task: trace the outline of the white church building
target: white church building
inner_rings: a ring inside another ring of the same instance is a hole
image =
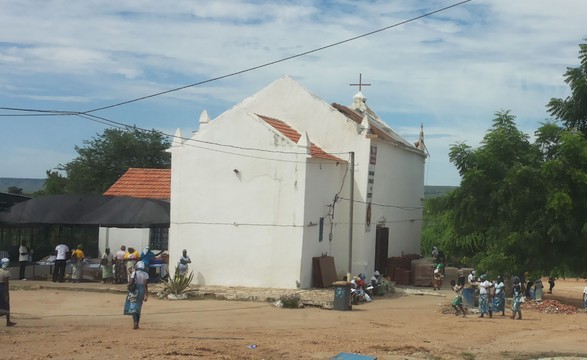
[[[190,267],[197,285],[211,285],[286,288],[312,288],[312,258],[324,256],[333,256],[338,280],[349,272],[371,274],[375,269],[384,272],[387,257],[419,253],[423,210],[425,153],[422,131],[417,145],[409,143],[392,130],[367,105],[360,90],[349,107],[325,102],[286,75],[212,120],[204,110],[200,117],[199,129],[188,140],[178,129],[170,151],[172,155],[171,182],[171,215],[169,237],[170,264],[175,264],[185,248],[192,261]]]

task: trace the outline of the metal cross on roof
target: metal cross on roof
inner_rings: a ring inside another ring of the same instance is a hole
[[[362,83],[362,75],[360,72],[359,79],[359,83],[357,84],[349,84],[349,86],[357,86],[359,87],[359,91],[361,91],[363,86],[371,86],[371,84]]]

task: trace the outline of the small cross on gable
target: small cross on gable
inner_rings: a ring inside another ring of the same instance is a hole
[[[371,84],[363,83],[362,82],[362,75],[360,72],[359,77],[359,83],[353,84],[349,84],[349,86],[358,86],[359,90],[360,91],[361,91],[363,86],[371,86]]]

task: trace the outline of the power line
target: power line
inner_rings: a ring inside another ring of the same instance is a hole
[[[282,159],[268,158],[221,150],[209,148],[192,144],[188,142],[193,142],[216,146],[248,151],[255,151],[269,153],[291,155],[307,155],[307,152],[282,151],[238,146],[238,145],[225,144],[190,138],[180,137],[162,132],[161,131],[151,130],[129,125],[111,120],[97,115],[80,113],[76,115],[86,119],[107,125],[123,129],[124,128],[132,128],[147,132],[155,131],[163,135],[174,139],[178,138],[186,141],[184,145],[211,151],[213,151],[245,157],[276,161],[302,163],[306,161],[299,161]],[[340,153],[328,153],[331,154],[348,154],[348,152],[342,152]]]
[[[403,206],[391,205],[375,203],[371,203],[371,205],[375,206],[393,208],[397,208],[399,209],[412,211],[415,210],[421,210],[425,208],[422,206]],[[359,200],[354,200],[354,204],[355,203],[369,204],[367,202]],[[338,198],[346,201],[350,201],[349,199],[342,197]]]
[[[317,52],[365,37],[397,27],[414,21],[449,9],[469,2],[473,0],[465,0],[428,13],[406,20],[360,35],[307,51],[266,63],[235,72],[214,78],[191,84],[168,90],[149,95],[126,101],[114,104],[93,109],[83,112],[85,114],[120,106],[139,101],[196,86],[238,75],[262,68],[280,63]]]
[[[417,20],[436,14],[472,1],[474,0],[464,0],[459,2],[406,20],[372,31],[353,37],[303,52],[279,59],[231,73],[190,84],[164,91],[121,102],[81,112],[81,114],[87,114],[128,104],[159,96],[212,82],[242,74],[290,60],[334,47],[388,30]],[[80,113],[80,112],[71,112],[63,111],[62,114],[57,113],[54,115],[75,115]],[[39,110],[29,109],[24,111],[52,112],[54,110]],[[15,108],[0,108],[0,109],[17,111]],[[6,116],[1,114],[0,116]]]

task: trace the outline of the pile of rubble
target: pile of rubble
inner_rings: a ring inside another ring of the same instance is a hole
[[[523,304],[523,308],[530,309],[535,309],[543,313],[552,314],[565,314],[569,315],[577,313],[577,308],[573,306],[563,304],[555,300],[545,300],[540,302],[534,301],[528,301]]]

